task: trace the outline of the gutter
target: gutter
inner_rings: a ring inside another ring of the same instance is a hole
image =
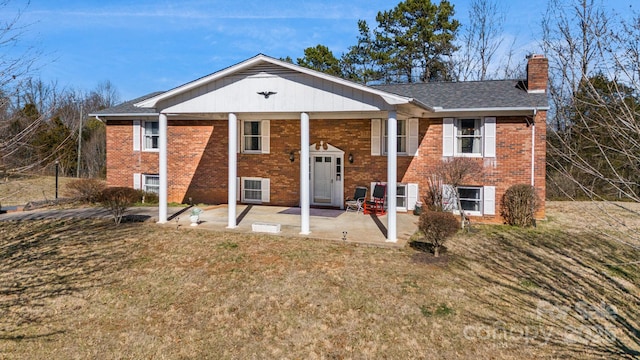
[[[537,108],[534,108],[534,113],[532,121],[532,138],[531,143],[532,147],[531,156],[531,186],[535,188],[535,141],[536,131],[535,122],[535,118],[537,114]]]
[[[490,111],[533,111],[535,117],[537,110],[549,110],[549,107],[540,107],[542,108],[534,107],[497,107],[475,108],[447,108],[445,109],[441,107],[432,107],[434,113],[449,112],[476,112],[485,111],[483,112]]]

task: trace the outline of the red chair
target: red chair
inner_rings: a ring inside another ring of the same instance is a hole
[[[369,214],[382,215],[386,214],[384,207],[386,191],[386,185],[380,184],[376,184],[373,191],[372,195],[372,199],[365,202],[364,205],[364,214]]]

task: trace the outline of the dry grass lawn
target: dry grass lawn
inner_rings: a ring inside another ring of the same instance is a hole
[[[6,179],[0,177],[0,205],[5,206],[24,205],[32,201],[52,200],[55,199],[55,176],[42,176],[16,175]],[[65,192],[65,185],[76,178],[59,177],[59,197],[63,197]]]
[[[637,358],[640,354],[640,276],[637,264],[622,264],[638,261],[638,251],[611,238],[620,235],[602,226],[596,229],[576,214],[584,210],[584,203],[550,203],[549,220],[535,229],[515,229],[502,226],[477,227],[475,232],[454,237],[439,261],[413,248],[393,250],[319,241],[157,226],[153,224],[129,223],[116,227],[108,220],[0,222],[0,358],[23,359],[169,359],[192,358],[233,359],[416,359]],[[630,233],[639,227],[629,221],[621,229]]]

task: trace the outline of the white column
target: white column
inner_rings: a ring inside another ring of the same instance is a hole
[[[387,218],[388,222],[387,227],[387,242],[397,242],[397,221],[396,206],[397,200],[396,196],[397,190],[397,120],[395,111],[389,111],[387,122],[388,143],[387,150],[387,203],[388,207],[387,212]]]
[[[310,234],[310,190],[309,167],[309,131],[310,127],[309,122],[309,115],[306,113],[301,113],[300,119],[301,125],[300,129],[301,133],[300,169],[300,196],[301,218],[301,234],[305,235]]]
[[[237,118],[234,113],[229,113],[228,116],[228,192],[228,224],[227,228],[232,229],[237,227],[236,221],[237,217],[236,213],[237,191],[237,185],[236,181],[237,175],[237,151],[238,145],[237,143],[238,139]]]
[[[168,123],[166,114],[160,113],[159,118],[159,196],[159,212],[158,223],[167,223],[168,184],[167,155],[168,154],[167,147],[167,133]]]

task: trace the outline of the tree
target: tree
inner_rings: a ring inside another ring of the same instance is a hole
[[[453,42],[459,26],[459,22],[452,18],[454,14],[454,6],[446,0],[441,1],[439,5],[434,5],[428,0],[407,0],[398,4],[394,9],[377,13],[376,19],[378,23],[378,27],[375,31],[378,52],[377,59],[385,74],[385,81],[390,82],[406,82],[442,80],[448,79],[445,57],[452,55],[456,48]]]
[[[356,45],[349,47],[349,51],[342,56],[341,61],[342,72],[346,79],[363,84],[367,84],[373,81],[377,81],[382,77],[382,73],[378,64],[377,58],[376,45],[373,34],[365,20],[358,20],[358,26],[359,32],[358,41]]]
[[[550,91],[552,110],[549,121],[547,175],[549,189],[573,199],[578,196],[596,200],[606,200],[614,196],[627,201],[615,203],[616,212],[601,201],[597,203],[602,212],[598,214],[585,214],[585,225],[601,236],[624,244],[636,250],[640,250],[640,238],[636,229],[629,227],[639,212],[629,202],[640,202],[640,131],[639,82],[637,56],[640,43],[640,16],[636,15],[630,23],[606,14],[601,6],[590,0],[573,0],[569,5],[553,0],[544,22],[544,39],[543,46],[549,56],[550,70]]]
[[[455,55],[452,60],[451,71],[454,78],[459,81],[478,80],[485,80],[493,77],[490,71],[490,67],[493,63],[495,54],[498,49],[502,45],[504,38],[502,34],[505,17],[504,12],[500,11],[496,2],[489,0],[473,0],[470,5],[469,16],[469,24],[461,26],[463,30],[459,47],[459,51]],[[500,67],[510,67],[509,62]]]
[[[467,215],[463,210],[460,199],[458,195],[460,186],[467,184],[482,175],[483,170],[482,165],[473,158],[461,157],[454,157],[449,159],[445,159],[433,167],[430,172],[432,175],[428,180],[429,187],[426,191],[425,204],[431,210],[442,211],[448,211],[458,209],[460,213],[461,221],[461,226],[463,229],[468,221]],[[454,207],[445,202],[454,198],[456,203]],[[453,190],[453,194],[449,193]]]
[[[19,172],[29,170],[35,166],[26,160],[20,161],[18,155],[29,152],[28,146],[29,140],[35,133],[44,117],[42,111],[39,117],[26,116],[22,111],[24,107],[17,103],[12,103],[12,98],[15,98],[11,90],[19,87],[22,83],[34,69],[39,53],[21,39],[29,26],[22,23],[21,18],[22,12],[29,4],[19,8],[14,16],[8,15],[13,13],[10,0],[2,0],[0,4],[0,115],[0,172]],[[30,102],[25,107],[35,107],[38,103]],[[18,50],[22,48],[27,50]]]
[[[329,49],[327,46],[321,45],[317,45],[317,46],[304,49],[304,57],[296,59],[298,65],[326,73],[330,75],[341,77],[343,76],[341,67],[340,66],[340,62]]]

